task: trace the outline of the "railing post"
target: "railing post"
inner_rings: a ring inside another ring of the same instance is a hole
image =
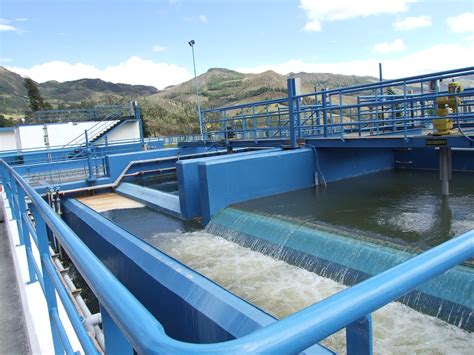
[[[93,171],[91,159],[90,154],[91,156],[89,140],[88,138],[88,134],[87,130],[84,131],[86,147],[86,152],[88,168],[88,179],[89,181],[93,181],[94,180],[94,176]]]
[[[371,314],[365,316],[350,324],[346,328],[346,334],[347,354],[350,355],[373,355],[372,329],[372,325]]]
[[[296,114],[296,122],[297,138],[302,138],[301,116],[301,104],[300,102],[301,98],[295,98]],[[296,92],[296,88],[295,86],[295,90]]]
[[[19,212],[19,225],[21,226],[21,230],[19,230],[20,235],[22,236],[23,242],[25,246],[25,250],[28,268],[29,276],[29,283],[37,282],[37,278],[34,266],[33,267],[34,260],[32,260],[33,255],[32,252],[30,234],[28,228],[26,224],[29,222],[24,219],[28,218],[26,210],[25,193],[21,187],[18,188]]]
[[[19,191],[18,184],[13,177],[11,177],[12,195],[12,197],[10,205],[12,213],[17,225],[19,237],[19,244],[20,246],[24,245],[24,238],[22,225],[21,221],[21,217],[19,209]]]
[[[141,110],[140,106],[137,101],[135,107],[135,111],[134,109],[135,114],[135,118],[138,122],[139,124],[140,142],[142,149],[144,146],[144,132],[143,121],[141,115]]]
[[[406,81],[404,81],[403,84],[403,93],[404,97],[403,110],[403,119],[404,135],[405,141],[407,138],[407,92]]]
[[[257,140],[257,121],[255,107],[254,105],[252,106],[253,116],[254,133],[254,139]],[[241,112],[243,117],[243,107]]]
[[[266,135],[269,139],[270,135],[270,128],[271,122],[270,124],[269,109],[267,104],[266,109],[266,120],[267,130]]]
[[[104,307],[101,304],[100,308],[103,328],[105,344],[105,350],[107,354],[113,354],[130,355],[134,354],[133,348],[126,338],[117,326]]]
[[[342,93],[343,92],[339,91],[339,113],[340,121],[341,127],[340,125],[341,133],[341,140],[344,140],[344,128],[343,115],[342,108],[343,104],[342,99]]]
[[[420,89],[421,100],[420,98],[421,113],[421,117],[424,118],[425,118],[425,100],[423,96],[424,96],[424,84],[422,80],[421,84]],[[427,126],[426,122],[423,121],[423,125]]]
[[[278,121],[279,135],[280,139],[282,136],[282,130],[281,119],[281,115],[280,106],[277,107],[278,111]]]
[[[294,149],[295,148],[297,147],[296,140],[295,124],[294,109],[295,84],[295,79],[293,78],[288,78],[287,82],[288,90],[288,103],[289,115],[290,137],[290,148]]]
[[[322,89],[322,104],[323,122],[323,131],[324,137],[327,137],[328,132],[327,121],[327,111],[326,107],[327,101],[326,92],[325,94],[326,89]]]
[[[53,341],[55,351],[56,355],[63,354],[61,339],[53,318],[52,313],[57,311],[57,303],[56,294],[53,283],[48,276],[47,267],[44,261],[45,258],[50,258],[48,239],[46,225],[40,214],[34,206],[32,206],[32,211],[35,221],[36,232],[38,241],[38,247],[40,255],[42,273],[44,288],[44,292],[48,308],[48,312]]]

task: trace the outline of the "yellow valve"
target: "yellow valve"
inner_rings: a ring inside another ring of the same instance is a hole
[[[453,127],[453,122],[451,119],[445,118],[441,118],[439,119],[433,119],[432,122],[435,129],[435,131],[432,135],[446,135],[450,133],[450,131]]]
[[[435,102],[436,106],[436,116],[441,117],[432,120],[433,125],[434,129],[433,135],[445,135],[450,134],[450,131],[453,127],[453,121],[449,118],[444,118],[451,113],[456,113],[461,102],[461,98],[457,96],[441,96],[436,98]],[[458,82],[452,82],[448,84],[448,92],[451,94],[458,94],[464,90],[463,86]]]
[[[448,84],[448,92],[451,93],[459,93],[463,91],[464,89],[462,85],[458,82],[452,82]]]

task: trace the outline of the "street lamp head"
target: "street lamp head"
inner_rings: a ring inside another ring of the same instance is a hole
[[[192,47],[194,46],[195,42],[196,41],[192,40],[187,43]]]

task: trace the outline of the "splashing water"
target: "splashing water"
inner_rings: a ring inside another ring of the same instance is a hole
[[[293,313],[340,291],[346,287],[332,280],[321,277],[316,274],[241,246],[217,236],[201,231],[189,233],[176,233],[156,234],[144,239],[169,255],[174,257],[239,296],[279,318],[283,318]],[[473,334],[433,317],[422,314],[395,301],[375,312],[373,318],[374,353],[389,354],[406,354],[411,353],[424,354],[470,354],[474,343]],[[322,341],[323,344],[340,353],[345,353],[345,332],[343,330]]]

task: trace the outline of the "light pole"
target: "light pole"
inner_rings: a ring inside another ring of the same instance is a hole
[[[192,40],[188,42],[188,43],[192,49],[192,53],[193,63],[195,82],[196,92],[196,98],[198,115],[199,125],[201,140],[205,140],[203,138],[203,133],[201,117],[200,103],[199,96],[199,85],[196,72],[194,49],[195,42],[196,41]]]

